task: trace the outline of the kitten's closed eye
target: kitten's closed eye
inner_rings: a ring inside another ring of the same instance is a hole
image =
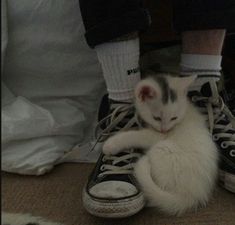
[[[157,117],[153,116],[153,118],[157,121],[161,121],[163,120],[159,117]],[[171,120],[172,121],[176,120],[178,118],[176,117],[172,117]]]
[[[153,116],[153,117],[156,121],[160,121],[163,120],[159,117],[157,117]]]

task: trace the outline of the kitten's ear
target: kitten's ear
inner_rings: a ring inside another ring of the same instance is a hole
[[[197,75],[190,75],[192,76],[182,77],[177,77],[169,78],[170,85],[179,91],[179,93],[182,93],[183,95],[187,94],[188,89],[193,82],[194,82],[197,77]]]
[[[191,75],[189,76],[180,78],[181,80],[181,87],[186,91],[187,91],[190,85],[194,82],[197,77],[197,75]]]
[[[153,82],[155,82],[154,81],[150,79],[146,79],[141,81],[137,84],[137,85],[135,89],[135,98],[140,101],[143,102],[145,102],[152,99],[156,98],[158,94],[157,95],[157,90]]]

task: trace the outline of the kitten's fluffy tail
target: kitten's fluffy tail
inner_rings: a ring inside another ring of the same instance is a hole
[[[140,159],[135,168],[135,173],[136,177],[142,188],[142,189],[148,200],[150,200],[150,206],[154,206],[157,207],[164,212],[171,215],[179,215],[183,213],[187,210],[197,204],[191,199],[187,199],[187,197],[183,196],[181,197],[163,190],[159,187],[156,184],[152,179],[151,175],[150,164],[146,155]]]

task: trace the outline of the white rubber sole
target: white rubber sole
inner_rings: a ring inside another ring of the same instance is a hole
[[[87,193],[85,189],[84,189],[82,194],[83,204],[86,210],[91,214],[98,217],[107,218],[123,218],[131,216],[139,212],[145,205],[145,201],[144,197],[142,193],[134,197],[125,200],[121,200],[113,202],[103,202],[100,200],[93,198],[89,195]]]
[[[219,178],[221,182],[221,185],[226,189],[231,192],[235,193],[235,175],[233,174],[227,173],[226,171],[220,170],[219,173]]]

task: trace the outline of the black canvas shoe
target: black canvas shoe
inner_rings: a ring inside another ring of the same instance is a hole
[[[234,117],[235,115],[235,88],[229,87],[227,88],[223,90],[222,90],[220,94],[223,99],[225,103],[226,104],[233,115]]]
[[[200,92],[195,91],[189,92],[189,96],[192,100],[200,109],[206,116],[213,139],[216,143],[220,154],[220,184],[225,188],[230,191],[235,193],[235,118],[231,112],[228,108],[224,103],[222,98],[218,94],[217,87],[215,83],[207,83],[203,85]]]
[[[143,208],[145,204],[145,201],[142,193],[133,174],[133,166],[142,154],[137,150],[131,149],[114,156],[108,156],[101,154],[97,163],[89,178],[87,183],[83,191],[83,204],[87,211],[93,215],[108,218],[118,218],[127,217],[135,214]],[[101,127],[101,131],[99,135],[97,134],[97,142],[104,142],[109,137],[119,131],[126,130],[136,126],[136,123],[134,110],[134,106],[128,103],[114,102],[110,105],[112,106],[111,113],[100,121],[97,127],[96,133],[98,133]]]

